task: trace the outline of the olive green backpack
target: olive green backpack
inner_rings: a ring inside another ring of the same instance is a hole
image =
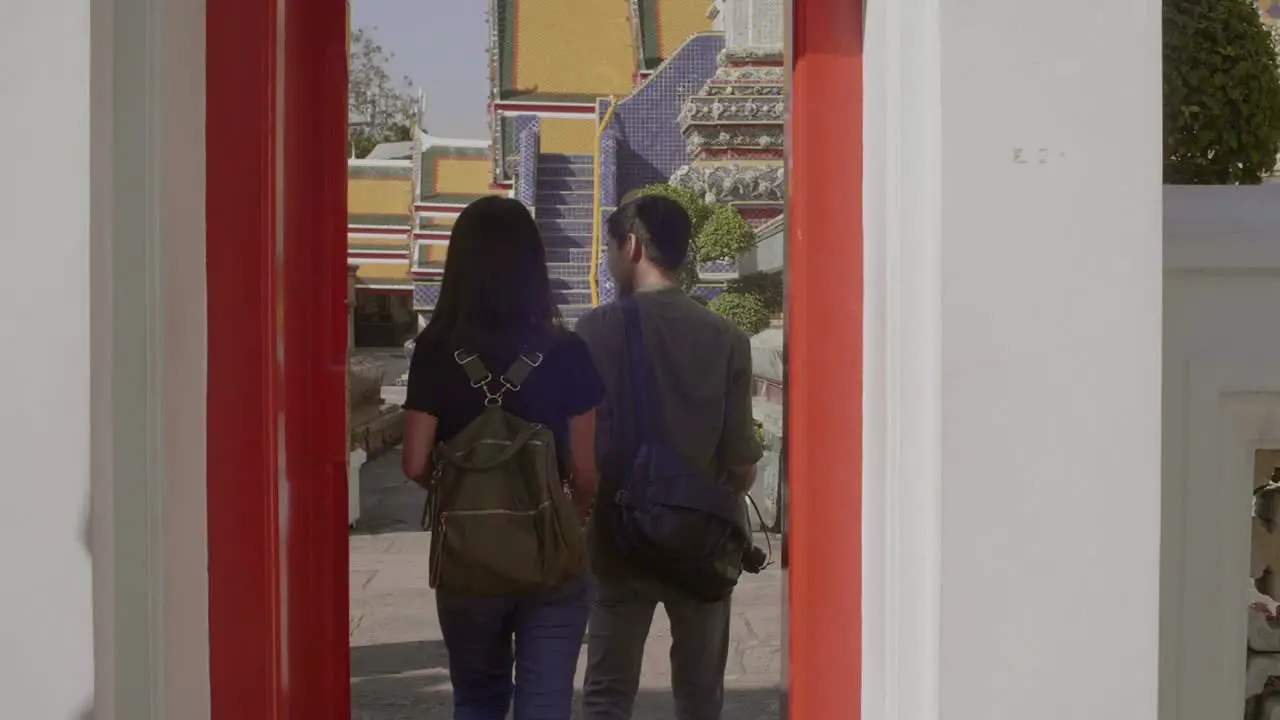
[[[448,591],[476,595],[514,595],[554,588],[583,575],[585,568],[585,546],[580,522],[557,458],[554,435],[548,426],[526,421],[502,409],[503,394],[517,391],[544,358],[534,351],[522,354],[504,375],[494,378],[476,354],[460,351],[454,355],[477,390],[485,392],[485,411],[448,442],[439,445],[425,520],[431,531],[430,586]]]

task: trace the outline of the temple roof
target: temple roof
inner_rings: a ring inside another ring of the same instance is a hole
[[[418,136],[422,146],[419,169],[420,181],[417,202],[426,203],[465,204],[483,196],[491,194],[490,188],[492,181],[492,159],[489,141],[445,138],[423,133]]]
[[[429,271],[433,270],[438,271],[442,270],[447,256],[448,245],[438,244],[419,243],[415,251],[413,269]]]
[[[652,70],[672,55],[694,34],[712,29],[713,22],[708,16],[709,0],[638,0],[640,38],[645,69]]]
[[[402,141],[400,142],[394,142],[380,143],[367,155],[366,159],[377,160],[407,160],[412,157],[413,149],[413,145],[412,141]]]
[[[403,228],[407,232],[411,222],[411,211],[413,183],[413,168],[411,160],[353,159],[348,161],[348,225],[355,225],[389,229]]]
[[[630,0],[494,0],[495,14],[492,40],[497,44],[495,76],[499,100],[590,103],[598,97],[628,94],[632,88],[637,56],[630,17]],[[683,4],[694,0],[670,0]]]

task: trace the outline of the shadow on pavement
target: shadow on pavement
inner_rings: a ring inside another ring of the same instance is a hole
[[[400,470],[400,451],[398,447],[373,459],[361,469],[361,514],[351,531],[351,535],[375,535],[403,532],[420,532],[426,493],[424,489],[404,476]]]
[[[360,696],[363,700],[355,705],[351,720],[452,720],[452,706],[447,678],[425,682],[420,679],[413,680],[386,677],[353,681],[353,697]],[[726,720],[778,720],[782,717],[781,706],[783,694],[776,688],[727,689],[722,717]],[[672,720],[676,717],[670,689],[641,689],[636,700],[631,720]],[[580,720],[581,693],[575,701],[574,720]]]
[[[352,637],[351,660],[352,720],[452,720],[452,707],[447,655],[434,619],[434,609],[425,574],[426,541],[419,523],[426,492],[405,479],[399,470],[399,451],[392,451],[366,465],[361,475],[363,516],[354,531],[356,574],[371,586],[352,585],[359,607],[354,611],[365,623]],[[738,658],[725,696],[724,720],[780,720],[782,695],[773,677],[779,666],[767,656],[777,652],[778,572],[771,570],[747,580],[735,594],[735,647],[747,656]],[[646,675],[634,709],[633,720],[673,720],[675,715],[664,651],[652,675]],[[659,620],[650,642],[670,643],[664,620]],[[410,642],[377,642],[382,639],[429,638]]]
[[[451,692],[447,672],[447,655],[442,641],[421,641],[352,648],[352,672],[353,720],[452,720]],[[723,716],[727,720],[776,720],[781,717],[782,693],[778,687],[727,688]],[[640,690],[632,720],[670,720],[675,717],[670,688]]]

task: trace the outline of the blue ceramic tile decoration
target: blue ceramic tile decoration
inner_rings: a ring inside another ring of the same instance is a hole
[[[675,171],[690,161],[679,121],[679,116],[687,98],[697,92],[716,72],[719,52],[724,48],[724,36],[715,32],[694,36],[629,97],[619,101],[606,132],[601,137],[601,161],[600,192],[602,222],[627,193],[654,184],[665,183]],[[616,287],[602,255],[598,262],[598,278],[601,304],[612,301],[617,297]],[[597,116],[603,120],[611,107],[608,99],[597,101]]]
[[[419,282],[414,284],[413,295],[413,307],[415,311],[420,310],[433,310],[439,298],[440,288],[439,282]]]
[[[517,164],[518,168],[515,181],[515,197],[531,210],[535,208],[537,183],[537,170],[540,151],[540,121],[537,115],[520,115],[515,118],[515,127],[517,135]]]
[[[717,33],[707,33],[695,36],[661,66],[634,94],[619,102],[610,126],[617,132],[617,196],[622,197],[634,190],[656,183],[665,183],[676,170],[690,161],[679,121],[679,116],[687,98],[697,92],[716,72],[719,52],[724,48],[724,36]]]

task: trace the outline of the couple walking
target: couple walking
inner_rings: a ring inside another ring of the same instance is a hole
[[[752,427],[749,338],[684,293],[675,277],[690,250],[690,216],[673,200],[650,195],[623,204],[606,221],[608,264],[622,300],[593,309],[578,321],[575,332],[563,330],[553,298],[542,239],[530,213],[516,200],[493,197],[477,200],[462,212],[453,228],[440,298],[431,320],[416,342],[408,382],[403,471],[429,489],[428,520],[432,535],[431,577],[450,665],[455,720],[503,720],[513,708],[515,720],[570,720],[580,646],[590,625],[582,718],[586,720],[629,720],[638,689],[644,647],[657,604],[663,605],[671,621],[673,689],[678,720],[720,720],[730,631],[730,592],[752,551],[742,496],[752,485],[761,451]]]

